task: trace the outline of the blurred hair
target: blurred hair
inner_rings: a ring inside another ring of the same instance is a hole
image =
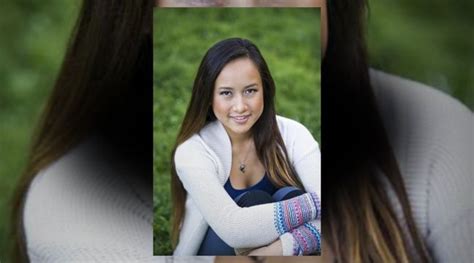
[[[213,97],[215,82],[222,69],[230,62],[236,59],[244,57],[248,58],[254,63],[258,70],[262,80],[264,100],[264,111],[252,128],[252,134],[255,144],[258,157],[267,172],[272,183],[279,187],[289,185],[297,186],[303,189],[302,185],[288,161],[286,148],[278,128],[274,103],[275,87],[273,79],[266,63],[258,48],[249,40],[238,38],[230,38],[218,42],[208,50],[201,62],[194,83],[191,100],[189,104],[183,121],[171,156],[172,170],[171,184],[173,207],[172,228],[171,233],[173,246],[177,245],[180,225],[185,213],[186,192],[176,173],[174,158],[174,154],[177,147],[199,131],[208,123],[216,119],[211,106]]]
[[[89,135],[98,135],[102,140],[125,156],[127,160],[138,162],[149,166],[152,162],[152,48],[152,14],[154,1],[150,0],[127,1],[123,0],[84,0],[65,55],[61,68],[53,89],[49,97],[33,136],[27,165],[19,182],[13,204],[12,233],[14,242],[12,251],[13,261],[29,261],[23,225],[23,209],[26,193],[32,180],[37,173],[65,154],[69,150]],[[150,184],[152,185],[150,170]]]
[[[322,136],[322,168],[325,199],[323,204],[324,214],[322,221],[325,237],[338,262],[427,262],[431,260],[415,225],[402,176],[390,145],[376,104],[369,77],[365,35],[367,8],[365,0],[352,1],[328,1],[329,35],[327,50],[322,64],[322,121],[323,125]],[[386,190],[387,185],[392,189],[402,209],[402,215],[407,225],[407,232],[405,232],[398,219]],[[409,253],[412,246],[417,254]]]

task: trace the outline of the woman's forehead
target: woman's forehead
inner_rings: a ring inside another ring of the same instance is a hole
[[[258,69],[251,59],[247,58],[240,58],[227,63],[219,74],[216,80],[216,86],[229,87],[234,87],[234,85],[238,83],[242,87],[255,83],[259,84],[261,82],[261,78]]]

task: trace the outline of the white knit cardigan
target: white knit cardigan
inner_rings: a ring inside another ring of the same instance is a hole
[[[132,167],[123,167],[124,161],[105,151],[100,150],[100,144],[93,140],[88,140],[73,149],[39,173],[35,178],[28,191],[23,216],[28,254],[32,262],[168,262],[166,257],[153,257],[153,236],[152,221],[153,215],[152,186],[146,179],[144,183]],[[472,111],[454,99],[441,92],[422,84],[378,71],[370,71],[371,78],[379,108],[402,173],[416,224],[435,262],[473,262],[474,210],[473,193],[474,119]],[[199,259],[212,261],[212,257],[181,257],[179,262],[195,262]]]
[[[129,165],[128,161],[105,145],[97,137],[90,137],[36,175],[27,194],[24,210],[24,226],[28,255],[31,262],[153,262],[153,231],[152,227],[153,217],[152,181],[150,173]]]
[[[453,98],[440,91],[423,84],[379,71],[371,70],[370,75],[376,98],[385,127],[403,177],[415,222],[435,262],[474,262],[473,246],[474,242],[474,208],[473,183],[474,173],[473,169],[474,143],[474,117],[473,112]],[[401,214],[400,206],[394,201],[397,214]],[[404,222],[404,218],[400,218],[400,222]]]
[[[280,235],[275,227],[275,213],[274,204],[261,205],[247,208],[238,207],[225,190],[223,186],[229,177],[231,168],[232,154],[231,142],[222,124],[218,120],[208,124],[199,132],[178,147],[175,154],[175,162],[177,173],[187,192],[187,198],[185,206],[186,211],[180,233],[178,245],[173,255],[195,255],[197,252],[209,225],[226,243],[235,248],[257,247],[269,244],[277,239]],[[309,131],[301,123],[277,115],[277,123],[288,153],[289,160],[307,192],[314,192],[321,198],[320,183],[320,154],[318,145]],[[282,235],[283,255],[293,255],[294,240],[291,234]],[[320,230],[320,220],[312,221]]]

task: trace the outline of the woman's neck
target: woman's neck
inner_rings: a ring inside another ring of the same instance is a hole
[[[229,139],[230,137],[232,147],[238,147],[238,148],[243,145],[247,145],[249,142],[249,140],[252,140],[252,137],[250,133],[249,134],[241,135],[230,135],[229,133]]]
[[[239,146],[248,144],[248,141],[252,139],[253,136],[252,135],[251,131],[249,131],[243,134],[236,134],[231,131],[227,130],[228,129],[224,127],[230,139],[232,147],[234,148],[235,146],[239,147]]]

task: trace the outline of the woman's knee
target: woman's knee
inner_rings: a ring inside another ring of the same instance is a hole
[[[270,203],[274,202],[274,201],[271,195],[264,191],[260,190],[251,190],[253,191],[248,191],[240,195],[234,199],[237,205],[241,207],[248,207],[256,205]]]
[[[293,198],[294,197],[301,195],[305,193],[304,191],[294,186],[285,186],[287,187],[283,187],[276,191],[273,195],[273,199],[276,201],[281,201]]]

